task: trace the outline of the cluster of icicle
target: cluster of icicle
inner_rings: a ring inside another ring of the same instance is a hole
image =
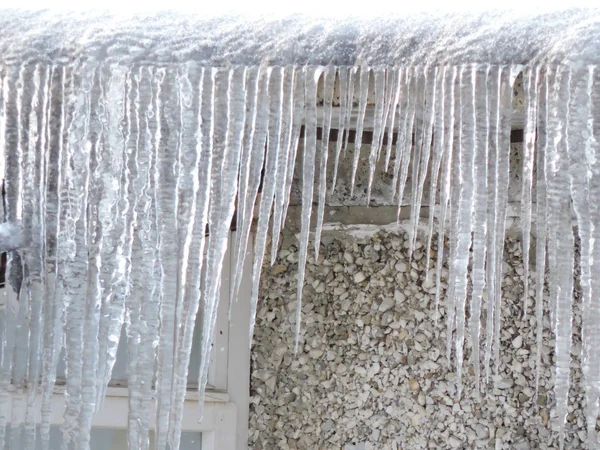
[[[49,65],[41,64],[2,67],[0,133],[5,183],[4,221],[24,223],[28,245],[8,255],[7,289],[16,292],[18,302],[5,305],[1,318],[0,403],[0,443],[11,418],[9,396],[24,392],[26,414],[23,433],[12,433],[8,448],[34,449],[40,407],[42,448],[48,448],[51,402],[61,348],[67,353],[66,406],[62,428],[64,448],[89,449],[92,418],[107,390],[122,325],[127,331],[129,409],[129,448],[148,449],[150,424],[156,423],[156,448],[177,450],[195,317],[202,316],[199,392],[204,393],[223,262],[235,210],[237,234],[234,250],[237,267],[232,286],[233,296],[239,290],[241,269],[256,211],[258,216],[254,247],[252,306],[256,312],[259,279],[269,233],[272,237],[271,263],[276,259],[278,237],[285,223],[296,162],[301,165],[302,218],[299,253],[297,328],[299,332],[304,271],[309,251],[318,252],[327,193],[335,188],[340,154],[353,159],[352,182],[357,172],[371,77],[375,92],[373,137],[368,159],[370,192],[379,159],[393,175],[393,189],[400,208],[410,178],[411,249],[415,242],[421,204],[437,205],[437,225],[431,213],[428,222],[428,246],[437,232],[436,286],[435,318],[440,301],[445,302],[449,355],[454,347],[457,381],[460,390],[466,329],[473,342],[472,362],[479,387],[484,388],[499,361],[500,345],[502,258],[508,199],[512,85],[518,72],[524,72],[526,121],[522,179],[522,217],[526,299],[530,258],[536,263],[537,367],[539,373],[544,295],[549,298],[556,341],[556,403],[562,439],[568,400],[575,252],[572,209],[576,217],[583,293],[583,370],[590,446],[594,446],[600,379],[600,275],[600,162],[596,156],[600,126],[600,71],[593,67],[521,67],[482,65],[390,68],[342,67],[204,67],[194,64],[161,67],[97,64]],[[344,153],[352,114],[357,116],[355,154]],[[446,257],[450,264],[448,293],[440,300],[441,268]],[[314,247],[308,248],[314,197],[317,201]],[[330,155],[325,144],[332,128],[340,131]],[[529,255],[531,227],[535,227],[536,255]],[[334,89],[339,86],[339,114],[333,115]],[[431,183],[429,198],[422,198],[425,182]],[[482,307],[487,308],[486,324],[480,325]],[[444,254],[444,235],[449,235],[450,249]],[[326,173],[329,158],[334,158],[333,173]],[[548,272],[548,293],[544,293],[544,272]],[[156,402],[156,418],[150,417],[151,403]],[[316,140],[319,127],[325,142]]]

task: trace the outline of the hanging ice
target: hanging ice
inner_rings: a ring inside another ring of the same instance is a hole
[[[581,267],[583,371],[589,444],[596,442],[600,372],[600,360],[595,351],[600,344],[597,265],[600,260],[600,162],[598,158],[600,94],[597,47],[600,18],[598,10],[574,11],[565,16],[496,14],[353,20],[342,19],[333,26],[325,19],[315,18],[308,33],[302,17],[288,18],[283,29],[278,18],[267,18],[259,26],[238,16],[226,19],[166,14],[155,17],[120,17],[105,13],[74,14],[67,19],[47,13],[0,11],[0,177],[3,181],[0,233],[0,251],[7,252],[5,299],[0,316],[0,446],[34,449],[39,411],[42,447],[48,449],[51,405],[60,354],[66,353],[66,406],[62,431],[64,448],[89,448],[92,418],[105,396],[123,327],[127,338],[130,448],[148,449],[150,427],[156,422],[156,449],[178,449],[196,315],[201,326],[199,390],[202,402],[219,299],[222,267],[232,224],[238,229],[232,253],[236,268],[229,291],[236,297],[255,218],[251,307],[253,316],[259,300],[259,281],[269,243],[271,264],[277,261],[279,239],[291,202],[301,201],[295,347],[300,348],[305,264],[318,251],[327,203],[344,177],[351,195],[362,198],[356,184],[367,172],[366,202],[394,202],[399,209],[410,205],[410,253],[415,249],[422,202],[428,202],[426,268],[435,263],[435,321],[445,310],[449,356],[454,348],[459,396],[466,339],[470,336],[476,383],[499,361],[502,314],[502,262],[510,182],[510,139],[513,82],[520,72],[525,84],[525,142],[521,186],[525,310],[529,293],[530,232],[535,229],[537,368],[539,374],[543,331],[555,334],[557,416],[562,439],[568,399],[575,263]],[[5,431],[17,407],[25,410],[24,429],[5,442]],[[379,198],[379,168],[390,173],[389,199]],[[441,289],[444,261],[450,266],[446,296]],[[542,329],[546,303],[551,313],[552,330]],[[437,242],[437,259],[430,261],[430,243]],[[11,402],[14,391],[25,394]],[[578,227],[573,231],[571,207]]]

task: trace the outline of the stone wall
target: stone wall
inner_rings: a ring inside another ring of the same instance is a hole
[[[408,258],[406,234],[400,230],[358,238],[346,234],[324,233],[320,261],[309,260],[302,311],[302,331],[298,355],[293,354],[295,315],[296,311],[297,241],[291,236],[284,240],[277,265],[264,268],[252,354],[250,430],[250,449],[403,449],[490,448],[501,449],[558,448],[553,396],[553,340],[546,307],[543,358],[539,396],[535,398],[535,348],[534,283],[532,278],[527,319],[522,319],[522,263],[520,242],[513,237],[506,241],[503,289],[501,366],[478,401],[475,396],[473,367],[465,368],[463,396],[458,401],[453,356],[450,363],[446,356],[445,300],[442,295],[439,323],[434,322],[435,285],[425,277],[425,255],[421,240],[410,264]],[[571,396],[567,427],[566,448],[584,448],[585,424],[582,414],[582,392],[580,387],[579,340],[580,313],[576,304]],[[465,366],[471,353],[467,335]],[[435,249],[429,254],[435,261]]]

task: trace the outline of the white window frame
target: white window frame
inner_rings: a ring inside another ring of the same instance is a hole
[[[214,345],[211,354],[211,364],[205,398],[203,417],[200,421],[197,391],[187,390],[184,406],[182,426],[182,432],[202,432],[202,445],[200,450],[246,450],[248,440],[250,355],[250,342],[248,333],[250,320],[250,304],[252,257],[252,242],[249,243],[242,274],[241,286],[237,301],[230,300],[230,285],[231,275],[235,270],[235,262],[230,249],[234,248],[236,233],[231,233],[229,247],[224,259],[222,279],[221,297],[218,309]],[[92,427],[116,429],[126,429],[128,422],[128,389],[124,387],[109,387],[102,406],[96,413],[92,422]],[[56,385],[51,405],[51,425],[58,426],[62,425],[65,406],[65,387]],[[26,394],[14,392],[9,401],[9,408],[14,412],[11,423],[16,425],[25,421]],[[150,417],[155,417],[154,410]],[[41,404],[41,394],[38,400]]]

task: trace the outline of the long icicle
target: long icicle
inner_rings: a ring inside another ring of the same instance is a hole
[[[472,241],[474,196],[475,192],[474,186],[475,164],[478,144],[476,133],[476,119],[477,115],[476,102],[476,90],[477,64],[470,67],[461,67],[461,103],[462,129],[460,137],[459,166],[460,190],[458,208],[456,212],[458,225],[456,247],[456,253],[451,263],[454,267],[452,280],[456,307],[456,334],[455,343],[458,398],[460,398],[462,391],[462,374],[467,288],[467,279],[469,260],[469,250]]]
[[[306,67],[305,72],[306,121],[303,162],[302,189],[302,212],[298,266],[297,301],[294,353],[298,353],[301,325],[302,297],[310,227],[310,222],[312,211],[316,148],[317,144],[316,134],[317,130],[317,120],[316,109],[318,81],[323,71],[323,67]]]
[[[473,212],[473,244],[472,291],[470,313],[470,329],[472,344],[472,362],[475,372],[475,395],[479,398],[481,387],[480,340],[481,318],[481,306],[483,293],[485,286],[485,265],[487,246],[487,225],[488,163],[489,118],[488,89],[489,66],[477,72],[476,87],[482,93],[476,97],[476,122],[475,127],[477,144],[476,149],[474,174],[475,182],[475,202]]]
[[[458,73],[457,68],[453,67],[448,71],[444,82],[447,94],[444,98],[444,108],[445,112],[444,121],[444,131],[445,139],[444,143],[440,193],[440,211],[438,219],[438,232],[437,249],[436,272],[436,290],[434,302],[434,322],[437,327],[439,316],[439,303],[441,295],[441,278],[442,274],[445,243],[444,239],[448,208],[450,197],[451,188],[454,142],[455,98],[455,87]]]
[[[548,120],[550,91],[549,70],[547,66],[543,71],[541,82],[540,103],[538,123],[538,136],[536,154],[536,212],[535,216],[536,242],[536,317],[536,329],[535,384],[536,400],[539,393],[539,380],[542,369],[541,362],[543,339],[544,301],[544,290],[546,266],[547,210],[547,189],[546,170],[547,164],[546,157],[549,145],[548,136]]]
[[[598,366],[590,364],[598,362],[594,354],[599,350],[593,347],[593,343],[589,338],[593,320],[598,318],[591,315],[594,311],[591,307],[592,299],[592,251],[593,243],[592,230],[595,225],[592,221],[589,195],[591,168],[589,157],[591,153],[593,137],[593,128],[585,125],[594,117],[590,114],[592,107],[591,86],[593,82],[592,74],[587,66],[574,71],[571,78],[569,87],[570,95],[567,118],[567,130],[566,139],[568,158],[568,170],[570,190],[570,197],[575,215],[577,225],[576,229],[580,246],[579,259],[581,292],[582,290],[582,370],[584,390],[586,401],[586,420],[588,427],[588,438],[595,438],[595,427],[597,415],[592,419],[588,414],[591,405],[597,402],[597,379]],[[590,448],[594,447],[596,441],[590,441]],[[572,302],[573,298],[567,299]]]
[[[432,158],[429,192],[428,214],[427,227],[427,241],[425,247],[425,274],[427,282],[431,282],[431,276],[429,272],[431,260],[430,256],[433,234],[436,199],[438,194],[438,186],[440,178],[440,169],[444,155],[445,135],[444,123],[445,107],[445,83],[447,71],[447,67],[444,67],[436,73],[437,79],[436,83],[438,90],[434,99],[436,103],[434,124],[433,129]]]
[[[329,136],[331,128],[332,114],[332,105],[336,72],[335,68],[325,67],[323,74],[324,98],[324,111],[322,123],[322,134],[319,149],[320,156],[319,169],[318,196],[318,200],[317,221],[315,231],[314,249],[315,253],[315,260],[318,260],[321,240],[321,234],[323,225],[325,208],[327,184],[327,167],[329,148]]]
[[[281,155],[280,154],[281,166],[277,172],[276,188],[274,198],[272,228],[271,259],[272,266],[275,262],[279,245],[279,240],[284,218],[283,215],[286,205],[286,201],[289,200],[289,190],[286,190],[288,173],[293,173],[294,162],[296,153],[297,145],[294,141],[294,95],[296,71],[295,67],[284,68],[284,86],[282,116]]]
[[[526,121],[524,135],[522,182],[521,213],[520,217],[522,228],[522,243],[524,271],[523,294],[523,318],[526,319],[527,315],[527,304],[529,296],[529,264],[531,225],[532,205],[532,190],[533,168],[535,157],[535,146],[537,122],[537,114],[538,102],[537,98],[538,88],[538,70],[534,67],[527,70],[524,74],[526,113]]]
[[[369,91],[370,68],[366,66],[361,66],[359,74],[359,100],[358,113],[354,146],[354,152],[350,185],[350,195],[354,196],[355,183],[360,157],[364,127]]]

